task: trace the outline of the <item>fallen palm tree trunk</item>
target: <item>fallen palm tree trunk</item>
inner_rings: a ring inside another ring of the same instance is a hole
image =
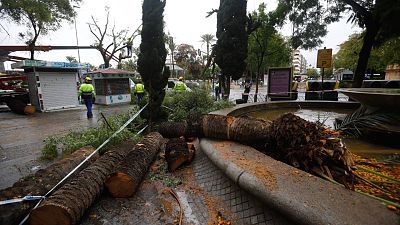
[[[188,144],[183,137],[179,138],[173,138],[168,141],[166,145],[165,152],[165,157],[168,164],[168,168],[170,172],[172,172],[185,163],[190,162],[192,161],[194,154],[194,145],[192,144]]]
[[[155,157],[160,150],[160,148],[163,142],[163,137],[158,133],[151,133],[144,138],[141,142],[134,146],[134,150],[129,152],[129,153],[125,158],[123,162],[113,174],[106,180],[105,185],[108,191],[112,196],[117,197],[131,197],[134,193],[144,177],[148,170]]]
[[[195,134],[199,137],[215,138],[236,141],[241,143],[250,145],[263,152],[277,159],[285,162],[293,166],[314,174],[331,178],[341,182],[351,189],[353,180],[351,167],[354,163],[350,153],[338,137],[338,134],[316,123],[309,122],[291,113],[288,113],[271,122],[259,119],[246,117],[241,117],[237,118],[229,116],[213,115],[206,115],[198,117],[192,117],[180,125],[164,123],[159,128],[160,134],[179,134],[181,136],[190,137],[188,130],[191,130],[190,134]]]
[[[84,212],[94,201],[101,193],[105,181],[114,171],[132,149],[131,145],[125,145],[117,150],[107,152],[90,166],[79,173],[73,180],[62,187],[47,199],[38,207],[31,212],[30,219],[30,225],[55,224],[76,224],[82,216]]]
[[[48,191],[89,155],[95,150],[91,147],[85,147],[76,151],[67,157],[51,165],[45,169],[38,170],[34,175],[22,179],[14,184],[13,186],[0,191],[0,200],[3,200],[21,197],[28,195],[41,196],[45,195]],[[0,224],[18,224],[28,213],[31,208],[33,208],[36,203],[35,201],[23,201],[25,202],[3,205],[0,206]],[[84,164],[82,168],[86,167],[97,158],[95,156],[93,159]]]
[[[196,136],[199,137],[205,137],[223,139],[232,140],[244,143],[249,143],[253,144],[258,141],[266,139],[269,126],[270,126],[270,122],[260,119],[245,117],[238,117],[215,115],[210,114],[197,117],[192,117],[186,122],[179,123],[171,122],[162,123],[159,128],[159,132],[164,136],[177,138],[181,136],[190,137]]]

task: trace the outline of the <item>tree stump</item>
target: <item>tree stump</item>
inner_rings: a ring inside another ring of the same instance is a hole
[[[57,224],[61,225],[65,224],[68,225],[77,223],[85,212],[99,195],[102,191],[105,180],[110,176],[125,158],[126,156],[132,149],[131,145],[123,145],[120,149],[107,152],[91,165],[79,173],[73,180],[62,187],[46,200],[37,208],[31,212],[30,221],[30,225]]]
[[[127,197],[131,197],[135,192],[148,170],[155,157],[160,150],[160,148],[163,143],[163,137],[158,133],[151,133],[144,138],[141,142],[134,146],[134,150],[127,155],[122,163],[114,173],[106,180],[105,185],[109,193],[114,197],[123,198]]]
[[[0,200],[12,199],[13,198],[22,197],[29,195],[43,196],[55,185],[62,179],[74,168],[93,152],[95,148],[89,147],[84,147],[74,152],[67,157],[49,166],[45,169],[42,169],[36,172],[33,176],[29,176],[18,181],[13,186],[0,191]],[[0,206],[0,224],[18,224],[28,213],[30,209],[34,207],[37,201],[27,201],[25,202],[17,203]],[[96,160],[98,156],[94,156],[92,159],[83,165],[82,169],[88,166],[92,162]]]
[[[192,144],[188,144],[183,137],[179,138],[174,138],[169,140],[166,145],[165,153],[165,157],[168,164],[168,168],[170,172],[173,172],[183,164],[187,162],[191,162],[193,160],[194,154],[194,145]]]

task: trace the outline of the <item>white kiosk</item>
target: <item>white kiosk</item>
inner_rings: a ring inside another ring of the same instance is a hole
[[[127,71],[118,69],[108,68],[88,73],[87,76],[91,77],[93,82],[96,94],[96,104],[108,105],[122,103],[129,103],[131,100],[130,82],[130,78],[134,76],[134,72]]]
[[[27,77],[31,104],[35,106],[38,111],[50,111],[60,109],[71,108],[79,106],[78,95],[78,69],[87,68],[87,65],[77,63],[55,62],[36,60],[25,60],[12,64],[12,69],[23,69],[27,75]]]

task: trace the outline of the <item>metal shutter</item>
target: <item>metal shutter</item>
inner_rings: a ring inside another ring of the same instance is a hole
[[[40,80],[42,92],[43,103],[43,107],[45,111],[64,108],[76,107],[78,103],[77,90],[77,86],[75,76],[77,76],[73,73],[46,73],[40,72]]]

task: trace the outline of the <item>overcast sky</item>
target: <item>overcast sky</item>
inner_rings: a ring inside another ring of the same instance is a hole
[[[219,7],[219,0],[167,0],[164,16],[165,26],[165,32],[169,32],[174,38],[176,44],[186,43],[192,45],[196,48],[202,48],[205,52],[205,45],[202,46],[200,35],[210,33],[215,35],[216,31],[216,15],[206,18],[207,12],[214,8],[215,9]],[[91,45],[94,41],[94,37],[89,31],[87,23],[91,21],[92,14],[100,24],[104,24],[105,20],[105,7],[110,6],[110,22],[116,25],[116,29],[123,29],[127,28],[133,31],[135,28],[141,24],[142,8],[142,0],[83,0],[78,10],[77,8],[78,15],[76,19],[78,34],[79,45]],[[323,39],[324,43],[322,47],[333,48],[334,54],[338,49],[338,45],[347,39],[350,34],[359,31],[359,28],[350,24],[346,23],[346,18],[341,21],[328,26],[328,35]],[[74,18],[71,18],[70,23],[65,22],[61,29],[46,36],[39,39],[38,44],[45,45],[76,45]],[[3,21],[2,25],[8,30],[9,36],[2,29],[0,33],[0,45],[19,45],[24,43],[18,39],[18,32],[23,31],[26,27],[20,27]],[[53,61],[66,61],[66,56],[74,56],[77,58],[77,50],[55,50],[48,52],[35,52],[35,58],[39,59]],[[80,50],[81,62],[88,62],[97,66],[103,63],[100,53],[96,50]],[[252,11],[256,9],[261,2],[265,2],[268,10],[274,9],[277,4],[275,0],[248,0],[248,11]],[[308,64],[315,66],[316,62],[316,51],[305,51],[301,50],[302,54],[306,57]],[[280,31],[282,35],[290,36],[290,25],[286,25]],[[29,57],[29,53],[21,52],[17,52],[12,54],[14,55]],[[141,43],[138,37],[134,45],[138,46]],[[116,62],[111,62],[112,65],[116,65]]]

